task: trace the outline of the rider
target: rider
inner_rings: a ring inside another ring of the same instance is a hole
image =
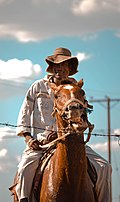
[[[18,166],[18,175],[19,179],[18,183],[16,187],[16,191],[18,198],[20,202],[28,202],[31,192],[33,179],[41,157],[42,155],[42,150],[40,150],[39,146],[56,138],[56,132],[51,132],[56,130],[55,119],[51,116],[53,109],[53,96],[52,91],[50,88],[49,83],[54,83],[59,85],[65,81],[74,83],[77,81],[73,78],[68,77],[71,76],[78,72],[77,70],[78,64],[78,60],[76,57],[72,57],[69,49],[63,48],[57,48],[54,52],[54,54],[46,58],[46,62],[49,64],[46,70],[49,74],[44,78],[37,81],[32,84],[28,91],[26,95],[19,114],[18,121],[17,136],[23,136],[27,145],[22,157],[21,161]],[[86,146],[86,152],[89,159],[92,163],[95,168],[97,172],[96,192],[98,197],[99,202],[109,202],[109,188],[111,171],[111,167],[106,160],[105,160],[100,156],[93,151],[90,147]]]

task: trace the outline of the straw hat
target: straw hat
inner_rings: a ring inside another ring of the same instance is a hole
[[[49,56],[45,59],[49,66],[47,67],[46,71],[53,74],[54,64],[58,64],[62,63],[66,61],[68,61],[69,65],[69,76],[72,75],[73,75],[78,72],[77,69],[78,65],[78,61],[77,57],[72,57],[71,54],[70,50],[69,50],[65,48],[60,48],[62,47],[55,49],[55,50],[53,54],[54,55]]]

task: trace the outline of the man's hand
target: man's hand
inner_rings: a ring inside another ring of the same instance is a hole
[[[31,135],[31,134],[24,133],[25,141],[27,145],[28,145],[30,149],[35,150],[40,150],[39,144],[41,143],[36,139],[34,139]]]
[[[28,142],[27,143],[30,149],[35,150],[40,150],[39,144],[40,144],[38,140],[36,139],[30,138]]]
[[[57,132],[53,131],[47,136],[47,140],[50,142],[56,139],[57,137]]]

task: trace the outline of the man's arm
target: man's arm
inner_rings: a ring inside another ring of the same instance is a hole
[[[32,85],[29,89],[26,95],[20,110],[17,122],[17,128],[16,132],[18,136],[25,136],[22,134],[26,133],[30,133],[31,135],[31,116],[34,106],[35,95],[34,90],[34,85]]]

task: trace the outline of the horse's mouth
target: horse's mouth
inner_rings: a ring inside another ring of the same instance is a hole
[[[80,122],[77,121],[69,120],[69,122],[68,129],[69,127],[70,131],[77,132],[81,133],[79,132],[84,132],[88,127],[88,123],[86,122],[81,121],[83,122],[78,121]]]
[[[87,122],[87,117],[85,113],[84,112],[84,111],[79,110],[81,109],[75,109],[77,108],[70,110],[64,112],[62,116],[62,117],[65,121],[65,118],[68,122],[79,123],[81,126],[84,125],[84,122]]]

